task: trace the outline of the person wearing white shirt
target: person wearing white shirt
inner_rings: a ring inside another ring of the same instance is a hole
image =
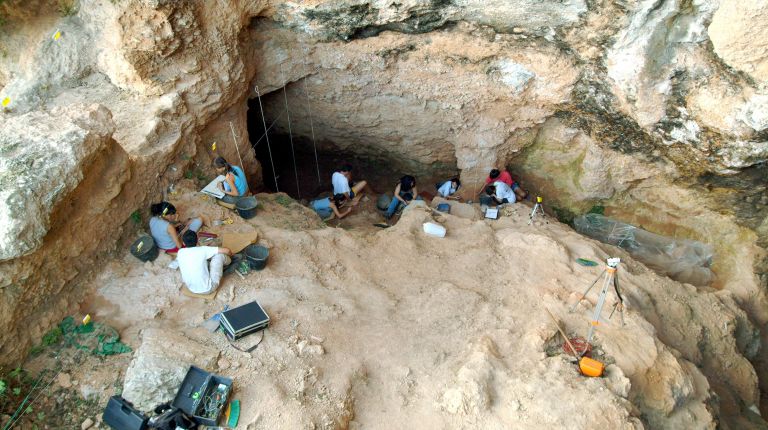
[[[461,198],[454,195],[460,187],[461,183],[458,177],[454,177],[440,185],[437,191],[439,196],[447,199],[458,200]]]
[[[485,190],[487,195],[493,198],[496,204],[499,205],[516,202],[516,195],[510,186],[503,182],[497,180],[493,185],[489,185]]]
[[[183,281],[189,291],[195,294],[207,294],[217,289],[222,278],[224,267],[231,262],[230,258],[231,252],[228,248],[222,248],[206,246],[197,247],[197,233],[189,231],[183,235],[184,248],[180,249],[177,255],[177,260]]]
[[[353,167],[349,164],[345,164],[337,171],[332,174],[333,195],[336,200],[341,202],[341,206],[347,203],[347,201],[351,201],[353,206],[356,206],[362,196],[361,192],[368,187],[367,182],[363,180],[356,182],[352,181],[352,173]]]

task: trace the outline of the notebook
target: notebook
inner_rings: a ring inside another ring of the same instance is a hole
[[[202,193],[212,196],[219,199],[224,197],[225,193],[218,188],[218,183],[225,181],[225,176],[220,175],[212,181],[201,190],[201,194]]]
[[[485,213],[485,218],[490,219],[498,219],[499,213],[499,209],[497,208],[488,208]]]

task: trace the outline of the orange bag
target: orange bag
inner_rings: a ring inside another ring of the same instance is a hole
[[[579,367],[582,374],[586,376],[594,377],[598,377],[602,375],[604,368],[604,364],[588,357],[582,357],[579,363]]]

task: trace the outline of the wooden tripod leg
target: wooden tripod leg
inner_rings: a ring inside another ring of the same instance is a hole
[[[589,292],[594,286],[602,277],[605,273],[607,271],[603,270],[601,273],[595,280],[584,292],[577,302],[574,304],[572,306],[569,310],[570,313],[572,313],[578,305],[586,296]]]

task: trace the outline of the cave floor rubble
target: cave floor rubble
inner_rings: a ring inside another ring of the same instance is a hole
[[[500,220],[471,220],[418,208],[404,212],[399,222],[386,230],[371,225],[380,220],[372,207],[364,207],[349,219],[323,224],[311,210],[280,194],[259,194],[259,214],[247,222],[189,189],[181,187],[169,198],[184,216],[204,215],[209,219],[233,218],[235,223],[207,229],[215,233],[258,230],[261,244],[271,249],[267,269],[242,277],[228,275],[212,300],[183,296],[179,272],[168,267],[173,258],[163,253],[153,262],[141,263],[126,251],[98,272],[88,287],[93,295],[81,305],[80,312],[119,329],[123,340],[133,348],[133,354],[101,361],[91,358],[68,372],[68,377],[87,385],[100,406],[113,394],[121,394],[145,411],[173,395],[174,383],[191,364],[234,379],[234,396],[242,402],[239,428],[408,428],[418,422],[420,428],[582,428],[586,427],[633,428],[661,424],[707,429],[715,422],[710,409],[714,394],[700,370],[675,347],[664,343],[655,326],[664,307],[654,304],[672,298],[687,304],[699,325],[718,325],[720,316],[706,315],[692,288],[661,277],[622,254],[622,285],[628,304],[625,327],[604,315],[594,340],[607,367],[604,378],[583,378],[558,346],[562,341],[543,307],[550,308],[570,335],[585,335],[596,295],[595,291],[570,314],[568,309],[603,268],[579,266],[577,257],[605,262],[610,248],[582,237],[557,221],[528,223],[529,205],[513,204]],[[257,299],[272,319],[260,345],[250,354],[232,348],[220,332],[211,333],[202,324],[227,305],[234,307]],[[446,238],[427,237],[421,229],[425,221],[439,222],[448,229]],[[97,415],[92,417],[96,427],[106,428]],[[672,328],[685,332],[685,321]]]

